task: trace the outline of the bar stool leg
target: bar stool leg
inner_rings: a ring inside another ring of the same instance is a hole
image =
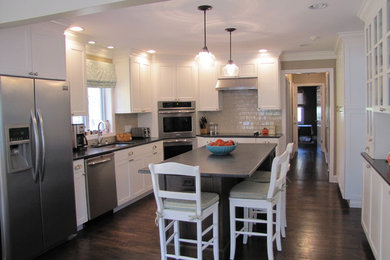
[[[236,215],[235,213],[236,209],[232,202],[230,200],[229,210],[230,208],[230,259],[233,260],[235,255],[236,240],[235,235],[236,227],[235,223]]]
[[[249,215],[248,216],[249,210],[249,209],[245,207],[243,209],[244,213],[243,216],[244,214],[244,219],[248,219]],[[248,236],[248,234],[244,234],[243,237],[243,244],[247,244]],[[248,226],[249,226],[247,221],[245,221],[244,224],[244,231],[247,232],[248,232]]]
[[[202,260],[202,221],[198,219],[196,222],[197,224],[197,259]]]
[[[268,258],[269,260],[273,260],[274,259],[273,256],[273,212],[272,205],[268,205],[270,206],[267,206],[267,248]]]
[[[175,255],[180,255],[180,240],[179,242],[180,237],[179,222],[175,220],[174,223],[174,234],[175,232],[174,239]]]
[[[214,236],[213,246],[214,260],[219,260],[219,238],[218,234],[219,230],[218,229],[218,208],[217,206],[213,214],[213,238]]]
[[[164,219],[160,217],[158,220],[159,233],[160,237],[160,241],[161,259],[163,260],[167,260],[166,253],[166,240],[165,225],[165,221]]]

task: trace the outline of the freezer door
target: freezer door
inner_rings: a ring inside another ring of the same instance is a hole
[[[66,82],[62,81],[42,80],[37,78],[35,85],[36,109],[42,143],[40,175],[42,211],[44,230],[44,239],[45,247],[51,247],[66,239],[70,235],[76,232],[76,222],[73,171],[72,154],[70,100],[69,91]]]
[[[42,223],[40,201],[40,190],[39,183],[34,182],[32,168],[25,170],[12,173],[8,172],[8,166],[2,162],[8,164],[9,152],[9,147],[7,139],[7,129],[11,127],[25,125],[29,125],[32,130],[31,123],[30,113],[34,106],[34,95],[33,80],[24,78],[0,76],[0,99],[1,113],[0,128],[2,140],[1,141],[1,160],[0,181],[1,185],[0,189],[1,193],[1,227],[3,247],[3,259],[27,259],[37,255],[43,250],[43,244]],[[32,160],[36,155],[30,152],[33,146],[34,134],[30,129],[30,138],[32,142],[29,147],[30,151],[25,151],[31,154],[27,162],[28,166],[32,166]]]

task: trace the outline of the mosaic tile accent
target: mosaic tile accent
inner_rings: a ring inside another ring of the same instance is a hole
[[[213,122],[218,124],[218,132],[222,134],[236,133],[251,134],[256,131],[260,132],[263,126],[271,125],[275,126],[277,135],[278,134],[282,133],[282,110],[264,110],[258,111],[257,107],[258,101],[258,90],[240,90],[238,91],[221,91],[219,94],[223,96],[223,110],[215,112],[202,112],[200,116],[204,115],[207,119],[209,123]]]

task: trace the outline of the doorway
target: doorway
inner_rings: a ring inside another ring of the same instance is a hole
[[[334,76],[332,67],[322,69],[307,69],[282,71],[282,91],[284,92],[285,104],[283,116],[283,121],[284,133],[286,133],[286,143],[290,142],[294,142],[294,152],[298,152],[298,142],[304,143],[317,143],[319,151],[324,154],[328,169],[330,182],[336,182],[336,177],[334,174],[334,115]],[[306,110],[306,106],[311,107],[309,118],[307,118]],[[312,93],[305,97],[305,91]]]

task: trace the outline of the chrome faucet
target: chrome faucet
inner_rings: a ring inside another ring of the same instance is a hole
[[[101,127],[100,129],[101,125],[105,126],[105,124],[102,120],[100,123],[99,121],[98,128],[98,134],[97,132],[98,136],[97,143],[99,145],[101,145],[102,141],[102,131]]]

